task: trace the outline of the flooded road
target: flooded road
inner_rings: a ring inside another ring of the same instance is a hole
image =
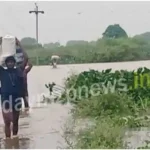
[[[54,104],[44,105],[39,103],[42,94],[44,93],[49,94],[47,89],[45,88],[45,84],[50,82],[54,82],[59,85],[63,85],[64,79],[68,77],[71,72],[81,72],[85,70],[94,69],[102,70],[104,69],[111,68],[115,70],[118,69],[126,69],[131,70],[135,69],[139,67],[149,67],[150,65],[150,61],[140,61],[138,62],[113,63],[86,64],[74,65],[59,65],[57,69],[52,69],[52,67],[50,66],[35,66],[31,71],[28,76],[29,91],[30,99],[30,106],[32,107],[29,113],[29,115],[21,116],[19,124],[20,124],[19,135],[19,141],[18,141],[14,144],[16,148],[27,149],[27,148],[38,149],[44,149],[57,148],[64,145],[64,141],[62,137],[63,132],[62,129],[63,126],[69,116],[69,112],[70,108],[70,105],[62,106],[58,104]],[[2,117],[0,112],[0,139],[4,138],[3,127],[3,122]],[[6,146],[3,141],[4,140],[1,140],[0,147],[1,148],[6,148]]]

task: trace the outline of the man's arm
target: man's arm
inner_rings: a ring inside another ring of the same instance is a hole
[[[19,40],[16,38],[16,43],[21,49],[23,54],[24,60],[22,64],[20,65],[24,68],[28,62],[28,58],[29,59],[27,54],[21,44]]]
[[[27,75],[28,71],[29,73],[32,68],[33,66],[31,63],[31,62],[28,62],[28,65],[26,69],[25,67],[25,72]]]

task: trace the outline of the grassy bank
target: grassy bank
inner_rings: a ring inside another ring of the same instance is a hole
[[[150,110],[149,112],[150,102],[149,96],[150,90],[150,85],[146,83],[148,83],[149,79],[145,77],[142,81],[142,87],[141,84],[141,79],[137,80],[136,88],[130,88],[131,86],[134,87],[135,75],[140,76],[146,73],[149,74],[150,70],[146,68],[140,68],[135,71],[129,71],[123,70],[121,71],[111,72],[111,69],[105,70],[101,72],[93,70],[83,72],[77,75],[73,75],[66,80],[66,90],[62,97],[59,101],[63,104],[67,103],[68,101],[73,104],[72,115],[75,120],[88,118],[88,119],[95,123],[93,126],[88,126],[77,133],[73,133],[74,131],[72,129],[72,134],[74,135],[75,142],[71,146],[70,148],[91,148],[89,149],[98,148],[128,148],[124,140],[126,130],[139,127],[149,127],[150,123],[150,117],[149,119]],[[119,79],[123,79],[124,86],[126,85],[127,89],[123,90],[123,84],[120,84]],[[76,94],[69,90],[71,88],[76,90]],[[143,147],[148,149],[148,144]]]
[[[140,127],[149,127],[150,123],[150,120],[147,115],[149,115],[149,105],[143,108],[142,105],[140,106],[133,102],[132,98],[131,100],[127,95],[119,95],[116,93],[112,94],[108,94],[89,99],[86,101],[81,101],[74,109],[74,115],[76,119],[79,118],[88,118],[95,119],[95,126],[83,130],[76,136],[77,142],[74,146],[76,148],[109,148],[127,148],[127,143],[123,140],[125,137],[125,133],[128,129]]]
[[[31,48],[29,47],[25,48],[33,64],[36,65],[36,57],[40,58],[39,59],[39,65],[48,65],[50,62],[50,57],[53,55],[59,55],[61,58],[59,63],[62,64],[71,64],[88,63],[109,62],[115,62],[130,61],[145,60],[149,60],[150,58],[150,50],[149,52],[150,47],[150,43],[144,40],[135,38],[121,38],[117,39],[98,39],[97,41],[78,43],[71,45],[61,46],[53,48],[47,48],[41,47],[37,48],[33,47]]]

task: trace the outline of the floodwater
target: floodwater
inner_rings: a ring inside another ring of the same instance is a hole
[[[75,73],[80,72],[91,69],[96,69],[101,70],[111,68],[114,70],[121,69],[126,69],[131,70],[135,69],[139,67],[150,67],[150,61],[139,61],[137,62],[112,63],[83,64],[75,65],[59,65],[57,69],[54,69],[50,66],[35,66],[28,75],[28,79],[30,99],[30,103],[31,109],[28,115],[26,114],[21,116],[19,124],[19,140],[13,142],[7,143],[3,142],[4,135],[3,130],[3,119],[0,113],[0,137],[1,141],[0,144],[0,148],[11,148],[30,149],[28,148],[35,149],[48,149],[62,147],[64,144],[64,140],[62,136],[63,132],[62,128],[67,119],[69,115],[70,106],[68,105],[53,104],[45,105],[39,103],[40,98],[42,98],[41,94],[48,94],[48,90],[45,88],[45,84],[50,82],[54,82],[59,85],[63,85],[64,79],[68,77],[70,73],[75,72]]]

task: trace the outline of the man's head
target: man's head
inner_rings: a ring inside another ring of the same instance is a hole
[[[10,56],[6,58],[5,63],[7,68],[14,68],[16,61],[14,57],[12,56]]]

